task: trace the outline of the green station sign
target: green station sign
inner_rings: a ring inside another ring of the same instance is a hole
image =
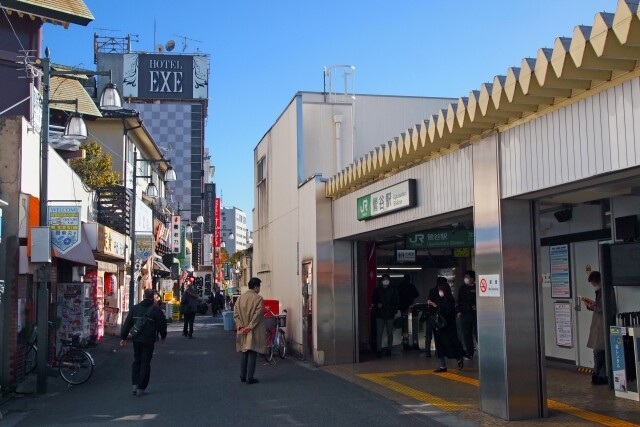
[[[448,248],[472,248],[474,245],[474,234],[473,230],[460,230],[438,229],[416,232],[405,235],[405,249],[425,249]]]
[[[416,206],[416,179],[410,179],[357,199],[357,219],[360,221],[370,219],[395,212]]]

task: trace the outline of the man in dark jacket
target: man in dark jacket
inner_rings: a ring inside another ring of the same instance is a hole
[[[436,313],[437,309],[429,305],[428,305],[426,314],[425,337],[425,349],[426,357],[428,358],[432,357],[431,350],[433,335],[433,328],[430,320],[430,316]],[[437,285],[429,290],[428,296],[428,300],[435,301],[438,296],[438,290]]]
[[[153,303],[153,289],[144,289],[144,298],[142,302],[133,306],[128,314],[126,319],[122,325],[120,346],[124,348],[131,329],[139,318],[146,315],[148,319],[145,326],[137,336],[132,339],[134,351],[134,361],[132,365],[132,391],[135,396],[141,396],[149,383],[150,375],[150,363],[153,355],[155,342],[159,332],[161,341],[159,342],[164,342],[167,334],[167,325],[166,320],[162,311],[158,306]]]
[[[382,287],[377,287],[374,292],[373,297],[373,304],[375,312],[377,337],[376,348],[378,357],[382,357],[382,349],[381,345],[382,341],[383,328],[386,328],[387,336],[387,346],[386,354],[391,356],[391,350],[393,343],[393,320],[399,308],[399,299],[397,290],[390,286],[390,276],[387,274],[383,274],[381,279],[382,283]]]
[[[193,336],[193,327],[197,309],[198,311],[199,295],[191,283],[187,282],[185,286],[185,291],[182,296],[181,303],[181,311],[184,316],[183,336],[187,336],[191,339]]]
[[[464,358],[470,361],[474,354],[474,335],[477,341],[477,321],[476,298],[476,287],[475,283],[476,275],[474,270],[469,270],[465,272],[464,281],[464,285],[460,287],[458,292],[457,309],[457,316],[461,322],[462,335],[464,348],[466,353]]]

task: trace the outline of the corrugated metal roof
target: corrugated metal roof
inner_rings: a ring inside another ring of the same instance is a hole
[[[576,26],[572,38],[557,37],[553,49],[540,48],[536,58],[524,58],[520,67],[510,67],[504,75],[495,76],[492,82],[482,84],[479,90],[472,90],[467,97],[461,97],[447,108],[417,124],[386,143],[377,147],[329,179],[326,186],[326,197],[338,198],[381,178],[459,148],[489,133],[507,129],[535,118],[640,75],[640,10],[637,0],[619,0],[615,14],[602,12],[595,15],[593,26]]]
[[[34,17],[38,17],[45,21],[49,21],[55,24],[61,24],[67,27],[71,23],[85,26],[90,22],[94,20],[94,17],[86,5],[83,0],[2,0],[2,7],[8,10],[8,12],[15,11],[18,13],[24,13]]]
[[[69,78],[57,76],[52,76],[50,82],[51,83],[50,96],[51,100],[50,107],[52,109],[62,110],[72,112],[76,111],[74,104],[56,104],[54,100],[71,100],[78,99],[78,113],[99,117],[102,117],[102,115],[92,99],[83,87],[79,80],[73,78]]]

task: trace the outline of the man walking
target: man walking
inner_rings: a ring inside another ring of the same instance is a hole
[[[125,321],[122,326],[120,346],[124,347],[131,330],[138,320],[144,316],[148,319],[138,334],[132,339],[134,351],[134,360],[132,366],[132,390],[134,395],[140,397],[144,392],[149,382],[150,376],[150,365],[154,350],[154,346],[158,332],[160,335],[160,342],[164,342],[167,334],[167,325],[166,320],[162,311],[153,301],[154,292],[153,289],[145,289],[143,295],[144,298],[142,302],[133,306],[129,312]]]
[[[185,291],[182,296],[181,301],[181,312],[183,313],[184,317],[183,336],[188,337],[190,340],[193,336],[193,328],[199,300],[199,296],[197,292],[193,287],[191,283],[187,282],[185,286]]]
[[[242,353],[241,362],[240,381],[249,384],[254,384],[260,382],[254,376],[258,352],[262,354],[266,351],[266,330],[263,321],[263,311],[264,307],[263,298],[259,295],[261,280],[255,277],[249,280],[248,285],[249,290],[245,293],[239,296],[234,306],[234,319],[237,330],[236,345],[236,350]]]
[[[404,349],[409,349],[410,347],[408,328],[408,321],[409,309],[413,302],[420,295],[412,281],[412,276],[409,274],[405,274],[402,281],[398,287],[397,290],[399,298],[399,306],[402,317],[402,337]]]
[[[461,322],[462,335],[465,352],[464,359],[471,360],[474,354],[474,335],[477,341],[477,320],[476,297],[476,288],[475,283],[476,275],[474,270],[469,270],[465,272],[464,281],[464,285],[460,287],[458,292],[457,311],[457,315]]]

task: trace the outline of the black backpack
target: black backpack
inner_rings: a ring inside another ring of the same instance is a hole
[[[155,321],[148,316],[153,308],[153,305],[151,305],[144,314],[137,319],[130,331],[130,336],[134,339],[140,335],[147,325]]]

